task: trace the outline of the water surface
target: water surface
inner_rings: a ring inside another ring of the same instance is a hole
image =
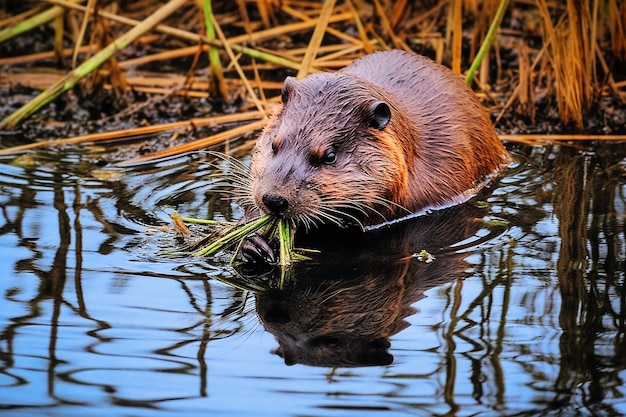
[[[343,253],[342,245],[315,265],[300,265],[281,290],[272,277],[240,277],[229,264],[228,254],[207,260],[163,256],[176,245],[168,215],[171,208],[191,217],[237,220],[243,215],[240,207],[220,194],[209,174],[215,170],[196,154],[133,168],[99,168],[93,155],[82,149],[48,150],[28,159],[3,158],[0,168],[0,411],[12,416],[142,416],[199,415],[300,416],[370,415],[385,409],[386,415],[513,416],[626,415],[625,269],[626,249],[626,145],[603,144],[588,148],[557,146],[512,148],[520,162],[506,173],[491,192],[464,206],[423,218],[356,243]],[[409,255],[423,248],[436,257],[430,264]],[[245,290],[251,283],[267,289],[260,292]]]

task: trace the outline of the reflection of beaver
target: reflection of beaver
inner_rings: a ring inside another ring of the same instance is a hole
[[[363,234],[360,239],[351,239],[349,233],[328,241],[314,263],[296,264],[290,281],[281,289],[273,289],[256,293],[256,310],[265,328],[276,337],[279,347],[276,352],[289,364],[299,363],[317,366],[353,366],[384,365],[393,362],[393,357],[388,351],[391,342],[387,339],[408,326],[406,318],[416,312],[412,304],[422,297],[425,290],[464,276],[467,266],[463,259],[466,254],[455,250],[461,249],[457,243],[477,235],[477,231],[485,226],[483,220],[484,210],[467,203],[386,228],[376,230]],[[432,263],[422,262],[411,255],[424,249],[437,258]],[[246,275],[248,282],[260,277]],[[494,236],[481,234],[485,239]]]
[[[253,205],[264,212],[286,217],[306,227],[323,223],[343,224],[346,220],[365,226],[402,216],[430,206],[439,206],[463,200],[482,186],[489,177],[510,160],[497,136],[488,117],[473,93],[457,75],[426,58],[406,52],[392,51],[372,54],[358,60],[338,73],[315,74],[299,81],[289,77],[284,84],[281,109],[270,122],[258,141],[251,159]]]
[[[282,290],[272,290],[255,294],[256,310],[266,330],[274,335],[280,346],[274,351],[282,357],[287,365],[300,364],[329,367],[345,367],[387,365],[393,362],[393,356],[387,351],[391,346],[389,338],[408,326],[407,318],[417,312],[411,305],[422,298],[425,290],[460,277],[462,273],[458,268],[450,269],[450,260],[454,260],[458,266],[460,255],[448,253],[427,264],[409,258],[384,265],[374,263],[358,265],[349,263],[349,268],[323,266],[305,271],[295,270],[296,276],[292,285]]]

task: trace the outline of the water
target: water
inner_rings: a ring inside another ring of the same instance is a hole
[[[280,291],[273,279],[237,276],[225,256],[207,260],[171,258],[162,254],[176,246],[168,215],[171,206],[191,217],[237,220],[242,209],[213,191],[212,168],[195,155],[128,169],[97,168],[98,155],[79,149],[52,150],[18,161],[5,157],[0,168],[0,413],[13,416],[159,416],[182,415],[314,416],[372,415],[384,410],[388,416],[519,416],[626,415],[625,269],[626,249],[626,145],[603,144],[589,150],[555,146],[514,148],[521,163],[509,170],[482,205],[470,204],[400,226],[398,230],[358,241],[346,253],[339,247],[315,266],[300,265]],[[429,264],[412,257],[397,259],[426,248],[436,259]],[[252,284],[271,288],[257,293],[239,288]]]

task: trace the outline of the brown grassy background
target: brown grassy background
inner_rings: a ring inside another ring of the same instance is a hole
[[[227,120],[240,128],[231,134],[223,133],[216,141],[230,140],[245,131],[259,129],[275,100],[285,75],[304,76],[310,72],[338,70],[358,57],[376,50],[395,48],[419,52],[463,74],[470,66],[495,14],[500,0],[396,1],[383,0],[365,1],[250,0],[212,1],[212,15],[205,14],[209,1],[178,0],[180,6],[154,29],[147,27],[136,40],[92,71],[73,88],[54,101],[57,111],[42,110],[30,117],[53,126],[73,121],[61,111],[71,105],[85,110],[85,129],[66,135],[95,134],[118,127],[128,135],[128,128],[179,121],[185,127],[217,124],[211,116],[238,113]],[[510,2],[495,40],[472,85],[492,115],[498,130],[511,140],[515,134],[540,133],[582,133],[618,136],[626,133],[626,5],[624,1],[520,0]],[[5,98],[0,104],[1,119],[30,100],[36,91],[45,90],[133,27],[138,27],[167,2],[148,0],[133,1],[54,1],[34,2],[0,1],[0,33],[5,32],[56,6],[58,15],[4,41],[0,34],[0,87]],[[59,137],[59,129],[51,129],[42,136]],[[147,112],[161,102],[161,111]],[[212,138],[201,147],[215,143]]]

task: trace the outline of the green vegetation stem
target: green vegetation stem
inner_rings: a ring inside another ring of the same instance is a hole
[[[509,3],[509,0],[501,0],[500,4],[492,21],[485,39],[482,44],[466,76],[465,80],[468,85],[472,83],[476,72],[494,41],[496,34]]]

